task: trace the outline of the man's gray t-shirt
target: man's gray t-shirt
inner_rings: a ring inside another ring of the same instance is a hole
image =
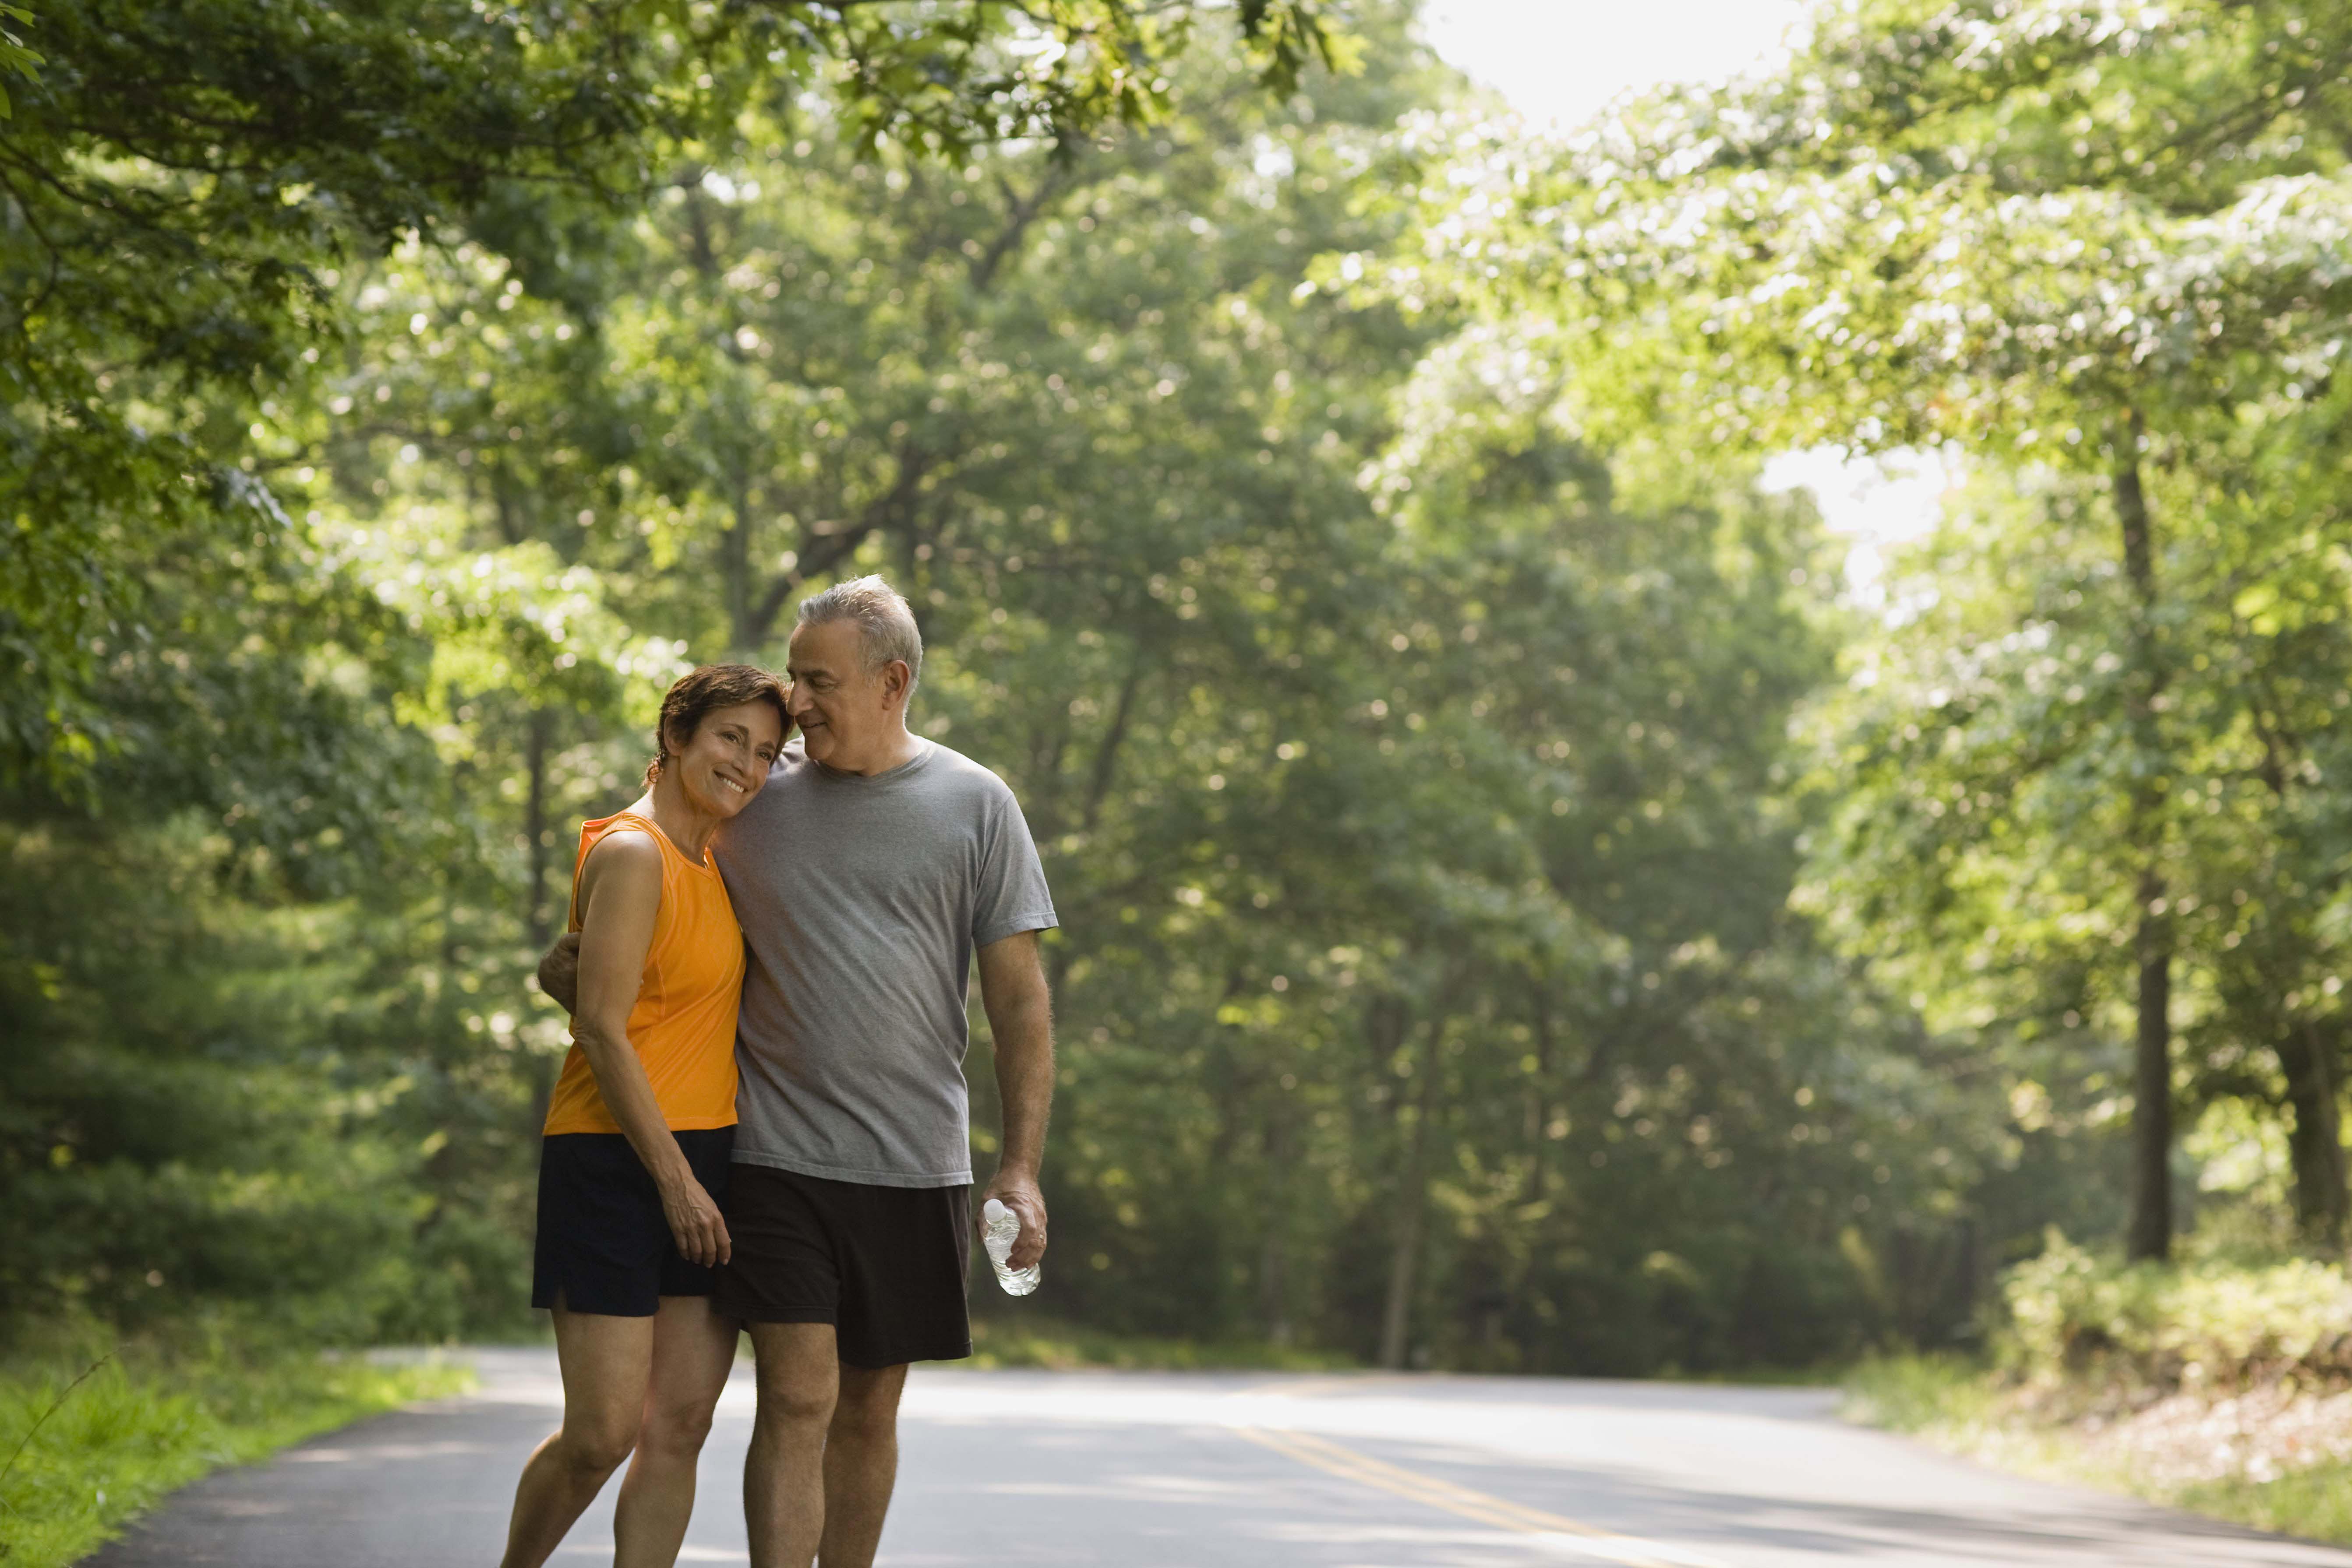
[[[749,950],[737,1044],[740,1081],[733,1159],[818,1177],[886,1186],[940,1187],[971,1182],[966,1083],[968,975],[975,948],[1057,923],[1035,847],[1012,790],[988,770],[939,743],[919,740],[919,754],[898,769],[871,777],[838,773],[809,760],[797,741],[784,748],[761,792],[719,835],[717,858]]]

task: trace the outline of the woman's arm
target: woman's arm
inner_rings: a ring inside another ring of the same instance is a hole
[[[655,1182],[679,1250],[688,1259],[705,1265],[727,1262],[732,1250],[723,1220],[668,1130],[640,1059],[626,1036],[627,1020],[639,994],[645,960],[656,930],[662,884],[661,850],[639,831],[611,832],[591,850],[583,870],[578,1004],[571,1031],[585,1056],[605,1104]]]

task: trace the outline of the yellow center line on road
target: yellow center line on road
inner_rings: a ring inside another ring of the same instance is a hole
[[[1576,1552],[1633,1568],[1725,1568],[1715,1560],[1601,1529],[1390,1464],[1306,1432],[1241,1426],[1232,1429],[1247,1439],[1327,1473],[1512,1532],[1547,1537]]]

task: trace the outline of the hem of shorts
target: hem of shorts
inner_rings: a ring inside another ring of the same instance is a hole
[[[940,1362],[969,1359],[973,1352],[971,1342],[963,1341],[962,1348],[950,1353],[917,1351],[911,1353],[899,1353],[894,1347],[887,1359],[870,1362],[852,1359],[845,1355],[837,1356],[845,1364],[872,1371],[919,1362]]]
[[[915,1189],[931,1189],[967,1185],[974,1180],[971,1171],[929,1174],[872,1171],[831,1166],[746,1148],[739,1143],[732,1152],[731,1163],[756,1165],[815,1178],[861,1184]]]
[[[837,1309],[822,1307],[769,1309],[748,1311],[737,1310],[732,1304],[720,1302],[714,1294],[714,1309],[721,1315],[747,1324],[822,1323],[837,1326]]]
[[[656,1296],[656,1306],[641,1312],[601,1310],[568,1306],[562,1310],[574,1315],[584,1316],[606,1316],[635,1319],[650,1319],[657,1314],[659,1296]],[[549,1299],[545,1300],[541,1300],[541,1292],[533,1291],[532,1310],[551,1311],[555,1310],[553,1298],[571,1294],[568,1290],[559,1289],[544,1293]]]
[[[698,1117],[666,1121],[666,1128],[671,1131],[719,1130],[738,1126],[740,1118],[731,1115],[722,1118]],[[608,1126],[542,1126],[542,1136],[568,1135],[577,1133],[597,1133],[615,1135],[625,1135],[620,1128],[615,1124]]]
[[[975,934],[975,945],[984,947],[1014,935],[1058,928],[1059,921],[1055,912],[1049,910],[1039,913],[1031,913],[1003,921]]]

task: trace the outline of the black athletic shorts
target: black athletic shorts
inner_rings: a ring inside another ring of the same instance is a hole
[[[816,1178],[761,1165],[738,1163],[730,1175],[724,1210],[732,1245],[732,1261],[719,1270],[714,1310],[750,1323],[822,1322],[835,1326],[838,1358],[849,1365],[878,1369],[915,1361],[963,1359],[971,1350],[966,1293],[971,1235],[970,1187],[904,1188]]]
[[[570,1311],[627,1317],[652,1317],[662,1296],[712,1295],[714,1268],[689,1262],[678,1252],[654,1181],[627,1139],[620,1133],[566,1133],[544,1136],[538,1192],[532,1305],[542,1309],[563,1305]],[[672,1133],[698,1179],[722,1205],[728,1190],[734,1128],[676,1131]]]

